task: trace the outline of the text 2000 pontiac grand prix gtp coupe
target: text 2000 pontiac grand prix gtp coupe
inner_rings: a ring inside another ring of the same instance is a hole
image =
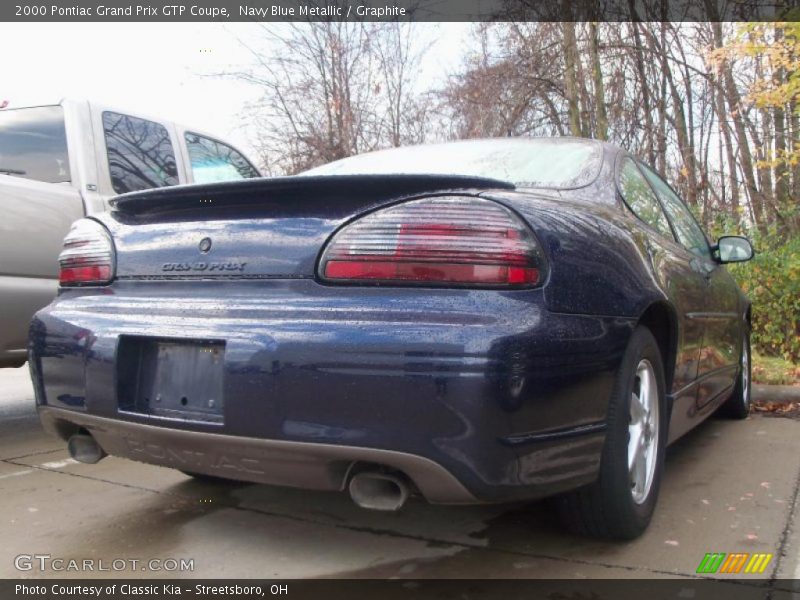
[[[414,492],[435,503],[499,502],[553,496],[567,526],[592,535],[630,539],[646,529],[656,502],[666,446],[718,409],[742,419],[750,407],[749,303],[722,264],[751,258],[753,249],[744,238],[724,237],[711,246],[685,205],[658,175],[619,148],[598,142],[565,138],[483,140],[396,149],[344,159],[295,177],[188,186],[125,194],[112,201],[113,211],[75,222],[60,256],[61,294],[32,322],[29,352],[40,417],[47,428],[67,441],[75,459],[93,463],[107,453],[203,475],[324,490],[348,490],[359,506],[395,510]]]

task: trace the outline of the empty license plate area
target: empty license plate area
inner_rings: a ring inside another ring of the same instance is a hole
[[[220,341],[206,340],[172,340],[122,336],[118,350],[118,398],[120,410],[160,417],[218,423],[223,423],[224,408],[223,385],[225,343]]]

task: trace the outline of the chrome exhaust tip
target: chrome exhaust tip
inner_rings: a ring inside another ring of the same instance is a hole
[[[107,455],[91,435],[87,433],[79,433],[71,436],[68,441],[68,450],[71,457],[78,462],[89,464],[94,464],[98,462]]]
[[[397,511],[402,508],[409,496],[409,486],[404,477],[386,473],[365,471],[358,473],[351,478],[349,485],[349,491],[351,498],[355,504],[362,508],[381,511]]]

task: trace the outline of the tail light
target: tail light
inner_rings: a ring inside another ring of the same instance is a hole
[[[58,258],[60,267],[59,281],[62,286],[89,285],[101,285],[109,283],[114,278],[114,251],[112,242],[108,231],[99,223],[90,219],[80,219],[73,224],[64,241],[63,249]]]
[[[531,231],[513,212],[498,203],[480,198],[446,196],[411,201],[376,211],[343,228],[332,238],[321,257],[319,271],[321,278],[327,281],[444,285],[535,286],[543,280],[544,268],[543,254]]]

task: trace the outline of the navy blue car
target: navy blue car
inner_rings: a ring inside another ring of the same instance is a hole
[[[723,265],[751,258],[753,250],[745,238],[725,237],[711,245],[684,203],[657,173],[618,147],[596,141],[564,138],[479,140],[395,149],[346,158],[298,176],[138,191],[115,198],[111,212],[75,222],[60,256],[60,294],[35,317],[30,330],[29,355],[39,413],[46,428],[67,441],[74,458],[93,463],[108,454],[175,468],[190,474],[323,490],[348,490],[357,505],[395,511],[414,493],[430,502],[458,504],[516,501],[552,496],[567,527],[591,535],[627,539],[644,532],[656,504],[666,446],[719,409],[736,418],[747,417],[750,402],[749,303]]]

